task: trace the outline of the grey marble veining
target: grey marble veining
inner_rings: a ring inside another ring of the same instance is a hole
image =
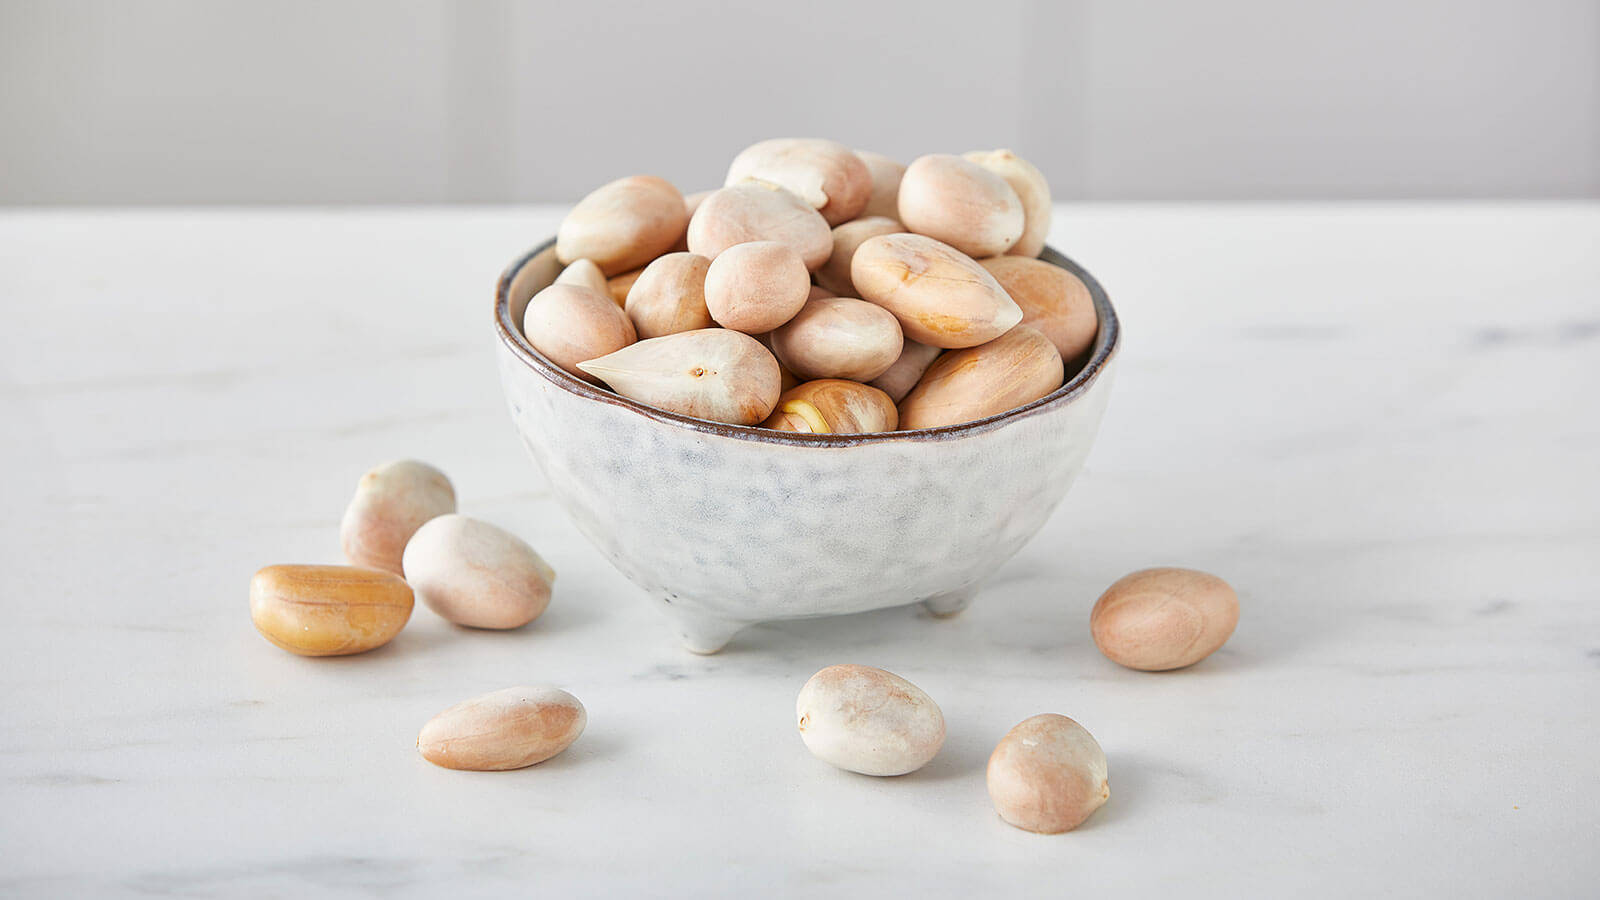
[[[979,603],[948,622],[906,609],[751,627],[715,658],[686,655],[656,611],[573,529],[521,449],[498,388],[488,305],[504,261],[553,231],[559,210],[0,213],[0,459],[7,465],[0,531],[0,605],[9,639],[0,660],[0,895],[572,896],[1081,893],[1105,897],[1287,895],[1583,896],[1600,876],[1592,849],[1600,839],[1600,426],[1600,208],[1593,205],[1319,207],[1062,207],[1052,242],[1093,270],[1112,293],[1128,334],[1115,393],[1087,468],[1042,533],[991,579]],[[506,634],[455,630],[421,607],[393,644],[360,658],[307,660],[279,652],[253,632],[245,605],[248,576],[264,563],[336,561],[338,516],[363,470],[396,455],[431,460],[454,478],[462,510],[515,530],[559,570],[551,609],[529,628]],[[833,770],[806,754],[790,720],[796,691],[816,668],[845,660],[880,665],[912,679],[942,704],[950,736],[935,762],[911,776],[880,781]],[[1190,671],[1156,675],[1121,670],[1094,651],[1086,618],[1098,592],[1127,570],[1155,564],[1195,565],[1227,577],[1241,593],[1242,623],[1225,649]],[[1047,710],[1078,718],[1106,747],[1113,798],[1080,832],[1044,838],[1009,829],[989,810],[981,771],[992,744],[1017,720]],[[456,699],[526,681],[559,683],[586,703],[590,728],[566,754],[530,770],[492,775],[441,771],[415,754],[416,729]]]

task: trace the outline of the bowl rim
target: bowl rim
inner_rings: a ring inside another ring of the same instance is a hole
[[[980,434],[1065,405],[1082,394],[1103,375],[1121,342],[1120,322],[1105,290],[1089,272],[1065,255],[1046,244],[1038,258],[1071,272],[1083,282],[1090,293],[1099,323],[1088,359],[1079,371],[1056,390],[1032,402],[986,418],[935,428],[861,434],[806,434],[710,421],[662,410],[622,396],[571,375],[541,355],[524,336],[519,323],[512,322],[510,311],[510,289],[515,279],[530,262],[556,244],[553,237],[516,258],[500,276],[495,293],[495,326],[499,339],[517,360],[556,386],[579,397],[620,407],[644,418],[693,431],[749,441],[807,447],[843,447],[913,441],[942,441]]]

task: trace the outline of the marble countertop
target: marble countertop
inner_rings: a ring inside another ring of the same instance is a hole
[[[1099,442],[1082,477],[1044,530],[961,616],[944,622],[908,609],[750,628],[718,657],[687,655],[655,609],[574,532],[515,438],[499,394],[490,321],[491,286],[506,261],[554,232],[558,208],[331,211],[12,211],[0,213],[0,458],[6,472],[0,533],[0,895],[573,896],[1038,895],[1104,897],[1580,896],[1600,878],[1600,205],[1457,205],[1061,207],[1052,241],[1104,281],[1126,324],[1126,351]],[[549,613],[517,633],[457,631],[423,608],[393,644],[360,658],[300,659],[272,647],[252,629],[245,599],[250,574],[265,563],[338,561],[337,522],[358,476],[373,463],[398,456],[431,460],[455,479],[462,511],[507,526],[533,543],[561,573]],[[834,770],[807,754],[791,722],[796,691],[816,668],[843,661],[883,665],[936,697],[950,725],[944,752],[913,776],[878,780]],[[1199,567],[1227,577],[1241,594],[1242,623],[1224,650],[1188,672],[1149,675],[1117,668],[1092,647],[1086,617],[1100,590],[1127,571],[1160,563]],[[1045,838],[1006,827],[989,808],[981,769],[993,744],[1016,721],[1044,710],[1072,715],[1097,735],[1109,758],[1112,800],[1078,832]],[[491,775],[438,770],[415,753],[417,728],[453,701],[516,683],[558,683],[587,704],[589,730],[565,755],[533,769]]]

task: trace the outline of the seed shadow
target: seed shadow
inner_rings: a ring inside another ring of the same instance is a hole
[[[605,620],[604,612],[593,604],[580,601],[560,603],[553,602],[548,610],[533,622],[513,631],[556,633],[563,633],[592,627]]]
[[[610,761],[619,756],[626,743],[614,735],[604,733],[592,734],[587,732],[582,735],[564,752],[530,768],[547,771],[580,768],[598,762]]]
[[[593,627],[605,619],[603,612],[591,606],[566,604],[552,607],[534,621],[513,629],[493,629],[456,625],[440,619],[430,611],[422,610],[415,614],[431,617],[429,621],[410,623],[396,638],[385,645],[361,655],[377,659],[390,654],[429,653],[444,645],[472,641],[520,641],[536,635],[565,633]]]
[[[1114,827],[1125,818],[1137,819],[1148,811],[1158,794],[1156,786],[1162,772],[1172,773],[1172,765],[1140,753],[1119,752],[1106,758],[1110,798],[1075,830],[1079,831]]]
[[[409,624],[394,640],[366,655],[376,658],[397,654],[427,653],[440,646],[454,641],[456,628],[444,622],[432,622],[420,624],[414,622]]]
[[[903,776],[897,780],[909,782],[938,782],[956,780],[982,779],[993,747],[981,736],[975,733],[960,733],[953,737],[947,736],[946,742],[934,759],[921,769]]]

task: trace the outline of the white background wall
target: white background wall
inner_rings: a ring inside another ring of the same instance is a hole
[[[622,173],[658,172],[689,190],[719,184],[728,159],[745,144],[770,135],[825,135],[908,159],[920,153],[1007,145],[1032,158],[1051,176],[1061,198],[1094,200],[1600,196],[1600,3],[1595,0],[1347,0],[1317,4],[1274,0],[992,0],[967,4],[810,0],[777,4],[718,2],[351,0],[340,2],[0,0],[0,204],[477,202],[569,200]]]

